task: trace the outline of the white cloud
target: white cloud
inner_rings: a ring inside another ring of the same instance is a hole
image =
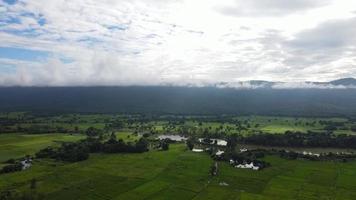
[[[347,86],[341,85],[324,84],[320,84],[304,82],[290,82],[286,83],[278,83],[272,86],[273,89],[356,89],[356,86],[354,85]]]
[[[356,75],[356,42],[353,37],[355,30],[354,3],[348,0],[322,1],[303,0],[283,1],[258,0],[246,1],[233,1],[221,3],[211,0],[191,0],[161,1],[125,0],[119,1],[99,0],[80,0],[76,1],[62,0],[21,0],[12,6],[0,2],[1,10],[5,11],[4,20],[0,20],[0,47],[16,47],[50,52],[50,57],[46,60],[27,62],[12,59],[11,64],[18,70],[11,74],[0,72],[0,85],[154,85],[163,84],[186,85],[209,85],[221,82],[226,82],[233,86],[238,81],[256,79],[285,81],[328,80]],[[2,57],[0,65],[10,62]],[[16,18],[20,23],[8,22]],[[73,62],[63,62],[63,57]]]
[[[297,12],[301,12],[312,9],[328,5],[331,2],[328,0],[313,0],[315,1],[307,0],[287,0],[289,1],[281,0],[251,0],[247,1],[241,0],[232,0],[229,4],[217,7],[217,10],[224,14],[236,16],[260,17],[265,16],[275,16],[288,15]]]

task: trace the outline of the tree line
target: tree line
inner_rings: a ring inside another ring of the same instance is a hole
[[[135,143],[129,142],[125,142],[121,139],[117,140],[115,134],[113,133],[110,138],[110,139],[104,142],[99,138],[89,137],[85,139],[78,142],[70,143],[63,143],[59,148],[53,147],[48,147],[41,150],[36,154],[36,158],[50,158],[62,161],[71,162],[76,162],[88,159],[89,157],[89,153],[140,153],[148,151],[148,142],[145,138],[141,138]]]
[[[349,148],[356,149],[356,135],[351,135],[341,134],[337,135],[329,132],[323,133],[310,132],[306,133],[286,131],[285,134],[254,134],[247,136],[239,138],[240,142],[247,144],[251,144],[269,146],[295,147],[326,147],[345,148]]]
[[[121,139],[118,140],[114,132],[111,133],[109,139],[105,140],[104,134],[102,130],[91,127],[86,130],[87,138],[76,142],[62,142],[60,146],[49,146],[39,151],[35,154],[35,158],[48,158],[66,162],[77,162],[89,159],[90,153],[140,153],[148,151],[149,142],[146,138],[142,137],[138,141],[134,142],[126,142]],[[0,173],[9,173],[23,170],[22,169],[22,164],[14,159],[10,159],[2,169],[0,169]],[[168,150],[168,143],[164,142],[161,142],[161,148],[164,150]]]

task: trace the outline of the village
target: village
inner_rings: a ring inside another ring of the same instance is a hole
[[[191,151],[197,153],[201,153],[206,152],[210,154],[215,160],[221,160],[223,159],[228,142],[226,140],[215,138],[198,138]],[[230,158],[229,162],[233,167],[243,169],[259,170],[260,166],[256,164],[251,161],[243,160],[242,162],[237,160],[231,159]],[[176,142],[185,142],[189,139],[187,137],[176,135],[161,135],[156,139],[163,140],[168,140]],[[241,148],[240,150],[239,148],[240,153],[243,153],[248,151],[249,150],[245,148]],[[216,162],[214,165],[217,170],[218,166]]]

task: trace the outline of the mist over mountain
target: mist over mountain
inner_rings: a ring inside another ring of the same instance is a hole
[[[314,87],[284,88],[280,86],[287,83],[260,81],[241,82],[241,85],[255,89],[236,89],[236,87],[220,87],[188,87],[166,86],[146,86],[82,87],[0,87],[0,111],[58,112],[107,113],[135,113],[158,114],[206,114],[210,115],[221,114],[228,114],[249,115],[253,114],[266,115],[314,116],[356,116],[356,98],[355,79],[341,79],[325,83],[304,83],[304,86],[317,85],[322,87]]]
[[[345,78],[341,79],[335,80],[328,82],[313,82],[309,81],[301,82],[276,82],[260,80],[241,81],[235,82],[222,82],[214,85],[217,87],[222,88],[227,88],[250,89],[259,89],[263,88],[278,89],[312,89],[310,88],[319,89],[356,89],[356,79],[352,78]]]
[[[356,86],[356,79],[352,78],[342,78],[344,79],[340,79],[329,82],[330,84],[335,85],[351,86]]]

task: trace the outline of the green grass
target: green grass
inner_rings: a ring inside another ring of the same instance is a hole
[[[295,160],[286,160],[273,156],[264,158],[273,165],[261,171],[256,171],[234,168],[223,162],[219,162],[219,175],[213,178],[209,176],[209,168],[213,162],[207,154],[187,151],[184,145],[180,144],[170,145],[169,151],[152,151],[140,154],[92,154],[89,160],[70,164],[44,160],[37,161],[31,169],[11,174],[0,175],[0,188],[15,188],[19,190],[27,190],[31,179],[35,177],[38,181],[37,191],[45,195],[47,200],[58,199],[112,199],[116,200],[125,199],[192,199],[196,200],[205,199],[269,199],[273,200],[298,199],[356,199],[356,162],[341,163],[331,162],[319,162]],[[229,185],[219,185],[223,182]]]
[[[132,142],[136,141],[140,139],[140,136],[135,135],[131,132],[127,131],[120,131],[115,133],[117,138],[117,139],[121,139],[128,142]]]
[[[288,131],[302,131],[300,132],[314,131],[319,132],[324,131],[325,125],[320,124],[319,121],[345,122],[345,126],[335,131],[336,134],[356,134],[356,132],[353,132],[349,129],[356,124],[355,123],[345,118],[314,118],[292,117],[257,116],[239,116],[231,118],[239,121],[243,129],[239,129],[236,123],[229,123],[211,122],[207,117],[207,121],[203,121],[201,125],[193,118],[187,116],[184,125],[175,125],[172,129],[166,130],[168,124],[168,120],[163,118],[152,121],[146,121],[142,124],[138,122],[133,123],[130,128],[126,127],[127,131],[132,132],[136,131],[141,132],[150,132],[149,126],[152,126],[152,130],[159,132],[160,134],[168,132],[173,133],[177,133],[183,127],[200,134],[207,128],[210,132],[222,132],[225,134],[240,133],[246,135],[260,131],[268,133],[275,133],[279,134]],[[105,125],[119,118],[124,121],[131,116],[124,115],[94,114],[87,115],[81,114],[70,114],[45,117],[33,117],[29,114],[12,112],[13,113],[0,113],[0,117],[14,119],[23,118],[23,121],[9,127],[16,131],[18,126],[24,128],[36,125],[45,125],[54,128],[60,127],[61,128],[67,129],[72,132],[78,128],[78,132],[83,132],[88,128],[92,126],[96,128],[104,129]]]
[[[336,134],[356,134],[356,133],[351,131],[350,128],[353,124],[353,123],[344,118],[305,118],[283,117],[261,116],[243,116],[239,117],[235,117],[234,119],[239,121],[243,127],[240,131],[236,124],[230,123],[206,122],[202,122],[200,126],[196,120],[187,119],[183,125],[177,125],[172,129],[167,132],[178,132],[179,128],[183,126],[187,128],[196,130],[198,133],[202,133],[206,128],[211,132],[221,131],[225,134],[239,133],[245,135],[251,134],[260,131],[267,133],[274,133],[279,134],[284,133],[287,131],[295,131],[306,132],[310,131],[319,132],[324,132],[325,125],[320,124],[319,121],[345,122],[345,130],[340,129],[335,131]],[[152,125],[158,131],[164,133],[163,127],[168,123],[164,121],[157,121],[146,123]]]
[[[296,131],[305,132],[310,129],[307,128],[309,127],[299,126],[289,125],[271,124],[272,125],[267,125],[261,128],[260,130],[261,130],[268,133],[285,133],[287,131]]]
[[[252,199],[274,200],[303,199],[332,199],[339,200],[356,199],[356,162],[319,162],[296,160],[287,160],[274,156],[270,156],[265,158],[272,166],[261,171],[255,171],[234,168],[226,163],[219,162],[219,174],[215,177],[209,177],[209,169],[213,162],[207,154],[187,151],[184,144],[173,144],[168,151],[151,150],[150,152],[139,154],[91,154],[88,160],[76,163],[63,163],[50,160],[36,160],[32,168],[25,171],[0,175],[0,189],[15,189],[21,191],[29,190],[30,181],[34,178],[38,179],[37,191],[46,196],[45,200],[80,199],[106,200],[135,199],[192,199],[197,200],[208,199],[241,200]],[[27,135],[21,134],[0,134],[0,162],[13,158],[19,158],[28,154],[33,154],[44,147],[57,144],[56,141],[75,141],[85,137],[82,135],[56,134]],[[337,118],[303,118],[252,116],[236,117],[246,128],[246,119],[251,128],[239,132],[244,134],[250,134],[256,131],[281,134],[288,130],[305,132],[309,130],[316,131],[321,131],[325,127],[317,122],[321,120],[343,121],[347,119]],[[47,118],[36,118],[38,124],[68,127],[72,128],[76,126],[82,131],[91,126],[103,128],[107,120],[123,116],[105,115],[72,115],[58,116]],[[224,134],[238,133],[237,125],[229,123],[203,122],[200,127],[197,121],[187,119],[183,126],[193,129],[198,133],[206,128],[213,132],[222,126]],[[139,136],[132,134],[136,129],[125,128],[124,130],[114,132],[118,138],[130,142],[138,140]],[[167,121],[161,120],[159,121],[151,121],[140,125],[136,123],[133,127],[152,125],[159,134],[164,134]],[[355,134],[348,130],[336,130],[336,134]],[[23,113],[11,113],[6,116],[16,118],[23,116]],[[338,149],[316,149],[314,152],[335,151],[342,151]],[[179,132],[180,125],[176,125],[174,129],[167,132],[171,133]],[[347,122],[346,127],[350,127],[353,122]],[[67,124],[75,118],[75,122]],[[51,119],[54,123],[46,122]],[[22,125],[29,126],[29,122]],[[220,185],[224,183],[229,185]]]
[[[57,134],[35,134],[31,135],[17,134],[0,134],[0,162],[3,162],[9,159],[22,157],[26,155],[35,153],[39,150],[45,147],[52,145],[58,141],[75,141],[85,137],[81,135]]]

